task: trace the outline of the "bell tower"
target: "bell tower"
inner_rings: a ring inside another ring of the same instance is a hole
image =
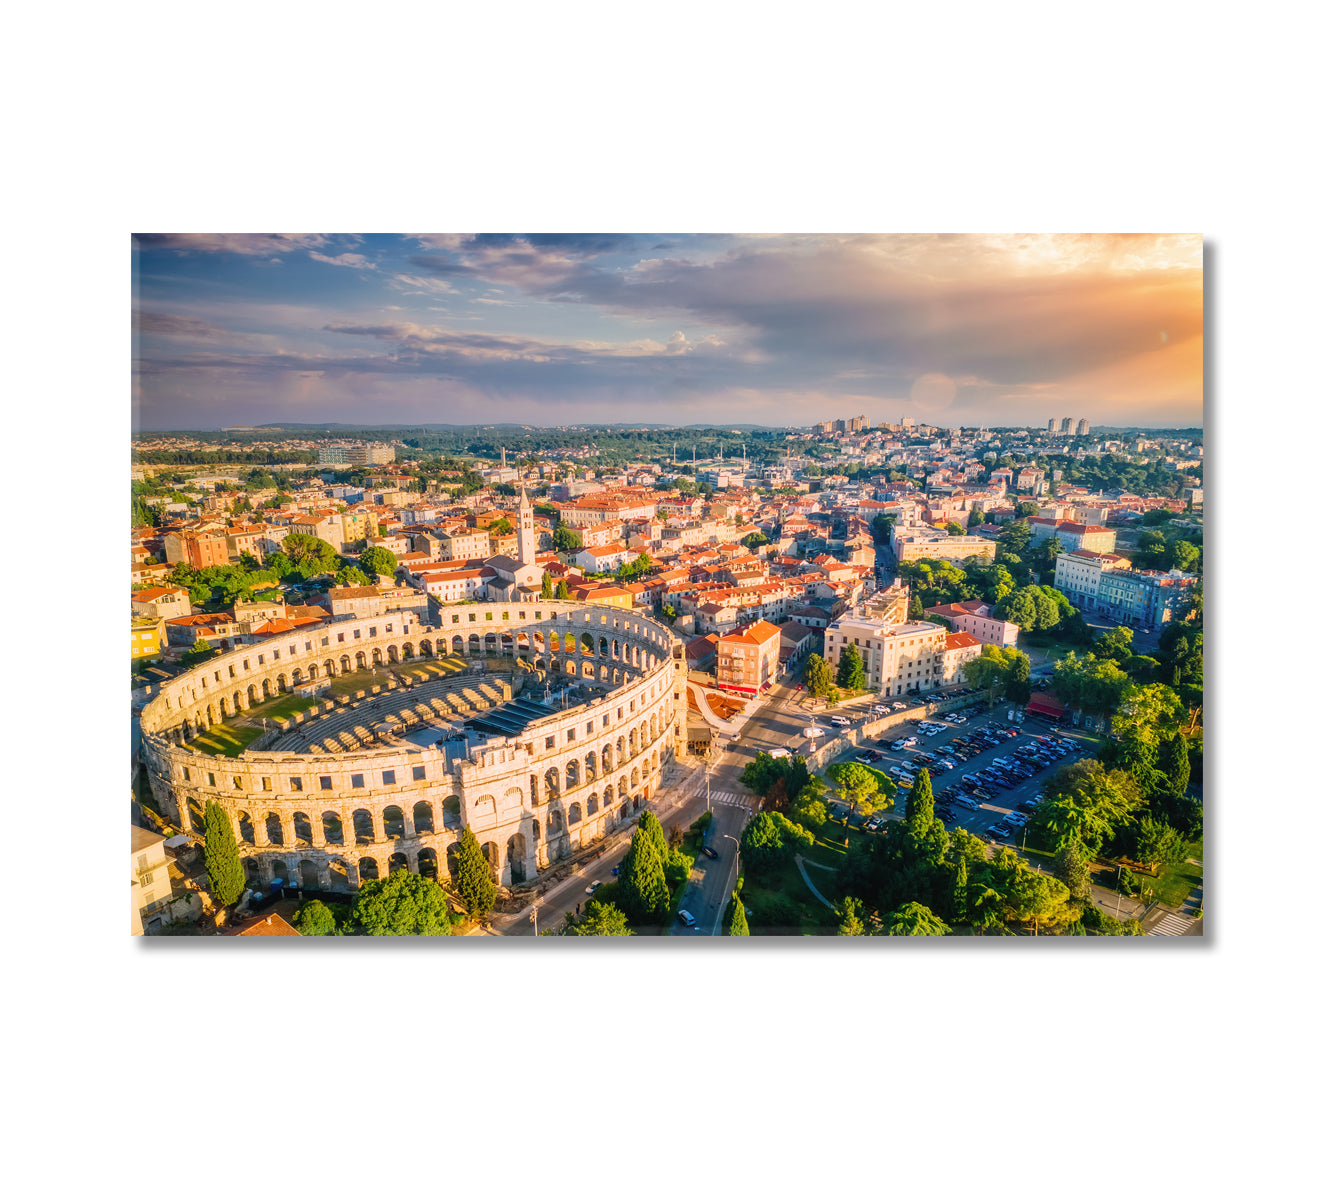
[[[537,550],[537,542],[534,524],[534,511],[525,488],[521,488],[521,493],[518,511],[518,558],[524,565],[531,565],[536,562]]]

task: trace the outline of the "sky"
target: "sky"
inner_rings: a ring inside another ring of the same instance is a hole
[[[1094,425],[1200,426],[1203,422],[1203,247],[1198,234],[177,234],[134,235],[134,429],[185,430],[284,422],[371,424],[615,423],[806,425],[840,417],[953,425],[1045,425],[1050,417],[1086,418]]]

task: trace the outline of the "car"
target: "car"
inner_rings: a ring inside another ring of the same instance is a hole
[[[903,739],[900,739],[904,747],[911,747],[918,744],[918,740],[914,735]]]
[[[869,752],[855,756],[855,761],[862,764],[869,765],[874,761]]]
[[[890,707],[894,711],[904,711],[908,706],[906,703],[899,701],[894,701]]]
[[[892,750],[898,748],[895,742],[885,739],[878,739],[876,745],[886,749]]]
[[[802,729],[803,736],[810,738],[814,738],[826,735],[826,730],[817,725],[812,725]]]
[[[595,879],[596,880],[591,881],[589,885],[585,890],[587,895],[592,895],[600,885],[600,881]]]
[[[716,861],[719,857],[718,853],[711,847],[707,846],[702,846],[702,852],[708,859]]]
[[[690,927],[696,926],[697,922],[694,916],[685,909],[680,909],[677,914],[677,919],[683,926]]]
[[[841,727],[846,727],[851,725],[851,721],[847,718],[840,715],[836,715],[829,718],[830,722]]]
[[[1019,830],[1027,821],[1027,817],[1021,814],[1016,813],[1012,813],[1001,820],[1013,831]]]
[[[970,811],[979,811],[979,805],[977,801],[967,796],[960,796],[955,801],[958,805]]]
[[[1032,812],[1042,803],[1038,799],[1030,797],[1020,801],[1020,808]]]
[[[891,711],[888,707],[878,704],[873,706],[872,711],[878,715],[888,715]]]
[[[611,873],[614,878],[619,876],[621,869],[619,865],[611,867]]]
[[[1008,838],[1011,834],[1011,830],[1007,827],[999,823],[988,826],[986,832],[996,838]]]

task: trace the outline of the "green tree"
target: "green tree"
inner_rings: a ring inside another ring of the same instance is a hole
[[[1175,866],[1186,860],[1189,850],[1184,838],[1171,824],[1144,815],[1140,820],[1136,835],[1135,860],[1152,868],[1160,865]]]
[[[562,525],[557,528],[553,535],[553,543],[557,551],[563,553],[573,553],[581,549],[583,544],[581,537],[577,531],[571,527]]]
[[[494,520],[487,527],[489,535],[500,537],[514,533],[514,527],[508,518],[501,517]]]
[[[659,854],[651,833],[641,827],[636,829],[621,867],[618,883],[618,900],[632,926],[643,926],[660,923],[668,917],[670,894],[666,880],[663,856]]]
[[[653,812],[645,810],[637,822],[638,828],[644,832],[649,843],[653,848],[665,866],[668,860],[669,850],[665,833],[657,816]]]
[[[1053,671],[1052,692],[1064,703],[1080,711],[1098,715],[1109,715],[1117,708],[1130,685],[1129,677],[1112,662],[1099,660],[1091,652],[1077,658],[1072,651],[1056,662]]]
[[[543,571],[540,595],[541,599],[548,600],[553,598],[553,589],[550,575]]]
[[[839,920],[837,936],[867,936],[867,931],[863,904],[861,900],[846,895],[841,902],[835,906],[834,914]]]
[[[1032,587],[1024,587],[1011,592],[994,607],[993,615],[996,619],[1007,621],[1018,626],[1023,632],[1031,632],[1036,626],[1038,616]]]
[[[822,790],[818,784],[810,783],[796,797],[789,802],[788,814],[790,818],[811,830],[817,830],[823,827],[829,819],[828,810],[823,798]]]
[[[859,691],[865,689],[865,676],[863,664],[860,655],[854,647],[846,646],[841,650],[837,674],[838,687]]]
[[[1142,804],[1142,795],[1138,793],[1133,779],[1121,771],[1108,771],[1102,763],[1086,759],[1058,769],[1048,783],[1046,797],[1034,812],[1034,822],[1048,834],[1057,849],[1072,844],[1096,854],[1130,818],[1131,812]]]
[[[227,907],[235,904],[245,890],[245,877],[232,824],[225,811],[216,802],[206,801],[204,813],[205,834],[204,857],[210,891],[220,906]]]
[[[761,874],[776,868],[784,859],[784,842],[782,830],[775,819],[775,813],[761,812],[751,818],[744,829],[740,842],[741,857],[747,873]]]
[[[200,636],[182,658],[182,665],[188,668],[193,667],[215,656],[219,652],[214,650],[204,638]]]
[[[952,896],[953,918],[956,923],[966,923],[969,915],[968,908],[968,861],[963,855],[959,855],[955,867]]]
[[[968,528],[971,529],[985,522],[981,508],[971,508],[968,515],[967,524]]]
[[[770,544],[770,540],[766,535],[758,531],[750,534],[741,539],[741,544],[747,548],[753,551],[765,545]]]
[[[1091,877],[1088,861],[1088,852],[1080,843],[1072,841],[1062,846],[1053,858],[1052,874],[1066,886],[1072,898],[1086,903],[1091,895]]]
[[[826,776],[830,779],[839,798],[861,817],[885,808],[888,798],[882,793],[879,781],[875,775],[863,765],[854,762],[835,764],[827,769]]]
[[[1133,646],[1133,632],[1129,627],[1120,626],[1098,637],[1092,646],[1092,652],[1099,660],[1109,660],[1121,665],[1135,654]]]
[[[749,936],[750,934],[743,901],[738,890],[733,892],[733,905],[728,930],[728,936]]]
[[[560,579],[556,591],[555,598],[564,600],[570,598],[570,591],[568,582],[564,579]]]
[[[305,899],[298,907],[294,915],[293,925],[302,936],[330,936],[335,933],[336,925],[334,915],[327,905],[317,899]]]
[[[934,819],[934,804],[933,791],[929,771],[923,768],[916,775],[906,803],[904,824],[907,832],[919,839],[927,837]]]
[[[632,936],[633,932],[624,913],[615,904],[589,900],[582,918],[575,926],[573,932],[578,936]]]
[[[965,534],[965,527],[957,522],[953,521],[946,522],[946,534],[953,536],[959,536]]]
[[[816,697],[828,696],[833,684],[832,673],[828,663],[819,653],[811,653],[806,660],[803,677],[806,688],[810,695]]]
[[[1184,793],[1190,778],[1190,765],[1187,745],[1184,737],[1179,730],[1174,736],[1160,745],[1160,768],[1164,777],[1164,789],[1168,794],[1178,796]]]
[[[335,582],[340,586],[364,587],[369,586],[375,581],[357,567],[346,566],[338,572]]]
[[[1028,518],[1038,516],[1040,509],[1038,504],[1033,501],[1022,501],[1015,507],[1016,518]]]
[[[911,901],[901,905],[888,915],[885,921],[885,931],[888,936],[945,936],[951,933],[950,927],[938,918],[926,905]]]
[[[448,898],[443,888],[433,879],[402,869],[392,871],[388,878],[364,881],[359,889],[351,921],[361,932],[373,936],[446,936],[453,933]]]
[[[475,919],[491,911],[495,903],[497,892],[489,864],[470,826],[464,829],[458,843],[456,889],[469,916]]]
[[[373,578],[378,575],[392,576],[397,566],[397,558],[391,551],[382,547],[369,547],[360,554],[359,562],[364,571]]]

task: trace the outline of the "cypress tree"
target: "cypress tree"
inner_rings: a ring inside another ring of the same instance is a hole
[[[205,832],[204,856],[210,890],[219,904],[225,907],[236,903],[245,889],[245,877],[232,825],[224,810],[215,802],[207,801],[204,814]]]
[[[956,924],[967,923],[967,895],[968,875],[966,859],[960,854],[956,869],[953,893],[953,919]]]
[[[908,796],[905,814],[905,825],[908,833],[918,838],[924,838],[929,831],[934,818],[934,804],[933,791],[929,772],[924,768],[918,772]]]
[[[496,890],[489,865],[474,834],[469,827],[465,827],[459,842],[456,889],[470,916],[474,918],[490,911],[495,903]]]
[[[632,925],[645,925],[666,919],[669,911],[670,895],[666,881],[663,861],[653,843],[651,834],[641,827],[635,831],[618,878],[618,899]]]
[[[728,936],[749,936],[749,930],[743,902],[738,891],[733,893],[733,911],[728,930]]]
[[[644,831],[647,838],[665,867],[668,860],[669,850],[664,832],[657,816],[650,811],[645,811],[638,820],[638,828]]]
[[[1164,787],[1171,795],[1178,796],[1183,795],[1190,778],[1190,765],[1185,737],[1179,732],[1163,745],[1161,755],[1161,768],[1166,778]]]
[[[553,593],[551,578],[547,572],[543,572],[541,588],[540,594],[540,598],[545,600],[554,598]]]

